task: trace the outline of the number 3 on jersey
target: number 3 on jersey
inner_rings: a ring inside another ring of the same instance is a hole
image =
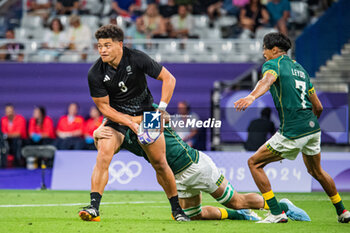
[[[127,93],[128,88],[127,87],[122,80],[121,82],[119,82],[118,86],[119,86],[121,91],[125,93],[126,91]]]
[[[297,89],[301,90],[301,96],[300,94],[302,108],[305,109],[306,109],[306,103],[305,99],[306,93],[306,83],[303,81],[295,80],[296,86]]]

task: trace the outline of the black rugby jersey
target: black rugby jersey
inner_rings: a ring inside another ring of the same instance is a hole
[[[157,78],[161,72],[162,66],[144,53],[138,50],[123,47],[123,55],[119,64],[116,69],[104,62],[100,58],[93,64],[88,73],[88,80],[91,97],[104,97],[108,95],[110,100],[110,106],[120,112],[131,115],[141,115],[143,111],[149,111],[155,109],[152,107],[153,97],[148,88],[146,78],[146,74],[153,78]]]

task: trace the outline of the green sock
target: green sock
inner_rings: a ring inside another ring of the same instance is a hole
[[[286,213],[289,209],[287,204],[285,203],[278,202],[280,203],[278,203],[280,207],[280,209]]]
[[[343,213],[345,209],[345,208],[342,201],[340,196],[338,192],[336,195],[329,197],[336,209],[337,214],[339,215]]]
[[[270,208],[272,214],[274,215],[278,215],[282,213],[282,211],[278,203],[276,198],[274,197],[268,200],[266,200],[267,203]]]
[[[265,193],[262,193],[262,195],[264,198],[266,202],[269,207],[272,214],[275,215],[279,215],[283,212],[282,211],[276,199],[272,190],[269,191]]]
[[[337,214],[340,215],[342,214],[345,209],[345,208],[342,201],[339,202],[335,204],[332,204],[335,206]]]
[[[226,210],[228,214],[228,219],[235,220],[245,220],[245,219],[244,215],[243,215],[239,213],[235,210],[230,209],[226,209]]]

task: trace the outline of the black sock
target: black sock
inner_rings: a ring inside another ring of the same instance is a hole
[[[169,199],[169,203],[170,201],[172,211],[175,211],[182,208],[180,206],[179,204],[178,195],[175,196],[174,196],[170,198]]]
[[[91,192],[90,194],[91,204],[94,208],[95,207],[98,211],[100,203],[102,196],[97,192]]]

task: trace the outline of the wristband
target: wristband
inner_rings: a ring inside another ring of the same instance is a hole
[[[162,101],[161,101],[158,106],[158,109],[164,111],[166,110],[168,104]]]

